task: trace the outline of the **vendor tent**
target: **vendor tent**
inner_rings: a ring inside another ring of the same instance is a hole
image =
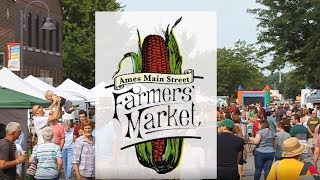
[[[26,151],[27,145],[28,123],[28,109],[32,108],[33,105],[38,104],[45,107],[48,107],[50,103],[49,101],[43,100],[29,95],[12,90],[7,88],[1,87],[0,88],[0,117],[1,123],[6,124],[13,121],[20,123],[22,130],[22,131],[25,135],[24,143],[24,147],[23,147]]]
[[[80,104],[84,104],[85,100],[85,99],[78,96],[78,97],[71,94],[67,92],[60,91],[60,90],[54,87],[39,79],[31,75],[22,80],[33,86],[36,88],[41,89],[39,90],[46,92],[44,91],[50,90],[56,94],[64,98],[73,102],[73,103]]]
[[[77,94],[82,95],[80,96],[84,98],[88,101],[94,101],[94,93],[93,93],[88,89],[75,82],[68,78],[62,84],[57,87],[57,89],[63,92],[65,92],[69,93],[73,95]]]
[[[7,68],[3,67],[0,71],[0,86],[8,88],[22,93],[25,93],[32,96],[45,100],[44,93],[44,91],[42,91],[39,89],[35,88],[26,82],[9,70]]]
[[[46,100],[41,99],[22,93],[3,87],[0,87],[0,109],[4,109],[2,108],[9,109],[28,109],[32,108],[33,105],[38,104],[42,106],[47,107],[51,104],[51,102]]]
[[[320,91],[317,92],[311,95],[306,98],[307,103],[314,103],[312,104],[316,103],[320,103]]]

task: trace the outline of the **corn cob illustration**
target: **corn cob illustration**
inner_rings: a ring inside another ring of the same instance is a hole
[[[164,40],[161,36],[157,35],[148,35],[144,40],[142,47],[142,73],[153,73],[170,74],[170,67],[169,62],[168,51]],[[161,161],[165,161],[162,156],[163,156],[166,149],[166,144],[167,139],[159,139],[151,141],[152,147],[152,155],[154,162],[155,165],[161,164]]]
[[[142,73],[155,73],[170,74],[169,60],[168,55],[168,51],[164,40],[161,36],[157,35],[148,35],[144,40],[142,47]],[[165,149],[166,139],[159,139],[151,142],[152,144],[152,152],[153,160],[157,163],[161,162],[163,153],[164,153]]]
[[[181,74],[182,58],[180,54],[179,48],[176,40],[173,33],[173,29],[181,20],[181,16],[175,23],[170,32],[168,25],[165,35],[165,41],[162,36],[156,35],[148,35],[144,40],[142,46],[141,43],[139,31],[137,31],[139,39],[139,53],[132,52],[125,54],[124,57],[119,64],[119,68],[115,75],[118,74],[122,66],[123,61],[128,57],[131,57],[134,65],[134,73],[150,73],[173,74]],[[176,168],[179,162],[181,154],[183,143],[183,138],[162,138],[146,142],[135,145],[136,153],[138,159],[141,164],[146,167],[154,169],[158,174],[164,174],[169,172]]]
[[[142,73],[155,73],[170,74],[170,67],[169,62],[168,51],[164,40],[161,36],[157,35],[148,35],[144,40],[142,47]]]

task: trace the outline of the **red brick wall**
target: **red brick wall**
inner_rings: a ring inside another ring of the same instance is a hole
[[[62,38],[63,34],[62,19],[62,11],[58,0],[43,0],[43,2],[47,4],[50,10],[50,16],[54,24],[59,23],[59,52],[56,52],[56,34],[57,30],[52,30],[52,51],[49,51],[49,30],[46,31],[46,50],[42,50],[42,29],[39,30],[39,48],[36,48],[36,42],[35,17],[38,16],[40,24],[39,23],[40,29],[42,26],[42,19],[47,17],[47,9],[42,3],[32,3],[28,8],[26,14],[26,27],[24,33],[23,67],[23,78],[31,74],[37,78],[40,74],[40,70],[46,70],[50,73],[48,76],[53,78],[53,84],[58,85],[63,82],[62,61]],[[0,0],[0,52],[5,52],[7,55],[6,48],[6,44],[9,42],[20,42],[21,18],[21,9],[24,13],[26,6],[33,0]],[[31,42],[31,46],[28,46],[28,14],[30,13],[32,18]],[[21,74],[16,71],[17,76]]]
[[[15,28],[16,30],[15,23],[15,2],[12,0],[1,0],[0,3],[0,52],[6,52],[6,43],[11,42],[15,42]]]

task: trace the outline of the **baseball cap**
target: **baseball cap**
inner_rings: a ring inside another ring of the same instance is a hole
[[[221,126],[225,126],[230,128],[234,128],[234,122],[230,119],[225,119],[221,122]]]

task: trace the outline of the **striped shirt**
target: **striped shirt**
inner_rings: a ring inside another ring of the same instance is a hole
[[[43,143],[36,145],[33,149],[33,151],[31,156],[35,158],[37,161],[37,169],[35,174],[35,178],[40,179],[52,179],[58,177],[58,171],[57,158],[62,157],[61,153],[60,148],[59,146],[53,143]]]
[[[80,175],[86,177],[95,177],[95,141],[93,136],[93,142],[91,145],[88,141],[85,137],[86,136],[81,136],[77,138],[74,145],[73,160],[73,164],[78,164],[79,168]]]

